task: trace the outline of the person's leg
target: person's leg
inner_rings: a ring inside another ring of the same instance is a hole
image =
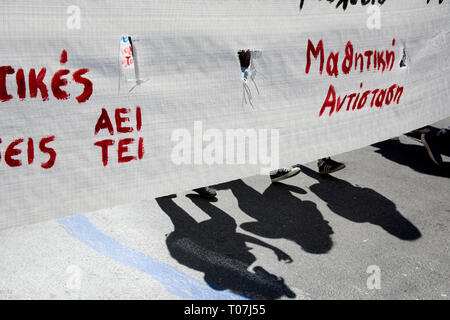
[[[197,192],[201,197],[208,199],[214,199],[217,195],[217,193],[215,189],[211,187],[207,186],[209,187],[205,187],[194,189],[193,191]]]
[[[320,175],[321,174],[328,174],[341,170],[345,168],[345,164],[335,161],[328,157],[329,158],[325,158],[319,159],[317,163]]]
[[[272,182],[278,182],[287,179],[296,175],[300,172],[300,168],[296,167],[291,167],[289,168],[283,168],[270,172],[270,177]]]
[[[421,135],[421,140],[426,149],[429,156],[434,163],[440,166],[443,162],[440,148],[445,145],[448,145],[450,140],[450,126],[440,130],[436,132],[432,132]]]

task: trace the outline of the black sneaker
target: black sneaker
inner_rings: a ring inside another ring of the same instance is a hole
[[[321,174],[329,174],[335,172],[336,172],[345,168],[345,164],[335,161],[328,157],[318,162],[318,167],[320,175]]]
[[[212,199],[216,197],[217,195],[217,193],[215,189],[211,187],[201,187],[203,188],[194,189],[193,191],[197,192],[201,197],[208,199]]]
[[[278,182],[294,176],[298,174],[300,172],[300,168],[296,167],[291,167],[293,168],[285,168],[279,169],[271,173],[270,176],[272,182]]]

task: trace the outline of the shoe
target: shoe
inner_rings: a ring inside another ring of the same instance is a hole
[[[425,147],[431,160],[438,165],[442,165],[443,161],[438,147],[432,142],[434,135],[433,133],[428,133],[426,134],[422,134],[421,136],[421,140]]]
[[[318,162],[318,167],[320,175],[321,174],[329,174],[335,172],[336,172],[345,168],[345,164],[341,163],[335,161],[330,158],[326,158],[323,160]]]
[[[208,199],[212,199],[216,197],[217,195],[217,193],[215,189],[211,187],[201,187],[203,188],[194,189],[193,191],[197,192],[201,197]]]
[[[278,182],[294,176],[298,174],[300,172],[300,168],[296,167],[291,167],[293,168],[285,168],[279,169],[273,173],[270,174],[271,181],[274,182]]]

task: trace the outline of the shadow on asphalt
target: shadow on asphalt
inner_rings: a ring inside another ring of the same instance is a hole
[[[257,260],[245,243],[253,243],[273,250],[279,260],[292,262],[291,258],[281,250],[251,236],[236,232],[237,225],[234,219],[211,203],[195,195],[187,195],[191,200],[208,215],[210,219],[199,223],[173,201],[173,196],[158,198],[156,200],[161,209],[169,216],[174,226],[174,231],[166,238],[166,243],[171,256],[181,264],[204,273],[204,281],[215,290],[228,290],[245,297],[256,299],[277,299],[283,297],[296,298],[295,293],[285,284],[283,279],[268,272],[261,266],[254,267],[253,272],[247,269]]]
[[[258,266],[251,271],[247,270],[256,260],[246,243],[253,243],[273,250],[279,260],[292,262],[291,258],[281,250],[254,237],[237,232],[237,224],[232,217],[208,201],[196,195],[186,195],[211,218],[199,223],[173,201],[173,195],[156,199],[159,206],[170,218],[175,230],[165,239],[170,255],[181,264],[204,273],[204,279],[209,286],[217,290],[228,290],[246,297],[257,299],[276,299],[284,297],[295,298],[294,292],[285,284],[284,280]],[[306,194],[302,188],[282,183],[273,183],[261,194],[241,180],[236,180],[214,186],[218,190],[230,190],[236,198],[240,209],[256,221],[243,223],[241,228],[261,237],[273,239],[284,239],[292,241],[309,253],[318,254],[328,253],[333,244],[331,237],[333,231],[313,202],[300,199],[293,194]],[[390,234],[402,240],[415,240],[421,237],[421,232],[397,210],[394,203],[372,189],[355,186],[348,182],[328,175],[322,175],[304,166],[299,166],[303,173],[318,181],[308,188],[326,203],[332,212],[355,223],[370,223],[380,227]]]
[[[369,188],[355,186],[348,182],[329,175],[321,175],[314,171],[304,166],[299,166],[303,173],[316,180],[316,184],[310,186],[310,190],[325,202],[331,211],[344,218],[356,223],[370,223],[379,226],[390,234],[402,240],[415,240],[421,237],[421,232],[396,209],[396,205],[391,201],[377,192]]]
[[[421,145],[405,144],[398,140],[392,139],[374,144],[373,147],[379,148],[375,152],[382,155],[385,158],[402,165],[407,166],[420,173],[435,176],[446,177],[450,177],[450,163],[445,163],[441,166],[436,165],[429,157],[425,148]],[[448,150],[444,149],[443,148],[444,154],[449,154]]]
[[[282,183],[272,183],[262,194],[246,184],[241,179],[213,186],[218,190],[225,189],[230,189],[237,200],[241,211],[257,221],[253,222],[243,223],[240,227],[247,231],[262,237],[273,239],[284,239],[292,241],[298,245],[304,250],[310,253],[317,254],[322,254],[328,252],[332,246],[331,234],[334,234],[328,223],[317,208],[316,204],[311,201],[303,201],[292,194],[291,192],[305,195],[306,191],[298,187]]]
[[[425,126],[425,127],[406,133],[405,132],[405,136],[409,137],[415,140],[420,143],[422,143],[421,140],[421,134],[426,132],[433,133],[438,133],[440,130],[442,134],[441,128],[437,128],[432,126]],[[440,150],[441,154],[450,157],[450,141],[446,138],[442,138],[441,142],[438,147],[440,148]]]

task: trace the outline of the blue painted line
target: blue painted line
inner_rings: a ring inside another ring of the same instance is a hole
[[[57,220],[60,225],[69,235],[85,244],[99,253],[119,263],[129,266],[146,273],[159,282],[165,287],[167,291],[181,298],[195,300],[236,300],[249,299],[228,291],[217,291],[210,287],[204,282],[194,278],[181,272],[175,268],[141,252],[135,250],[123,244],[103,233],[93,224],[89,220],[85,215],[78,215]]]

